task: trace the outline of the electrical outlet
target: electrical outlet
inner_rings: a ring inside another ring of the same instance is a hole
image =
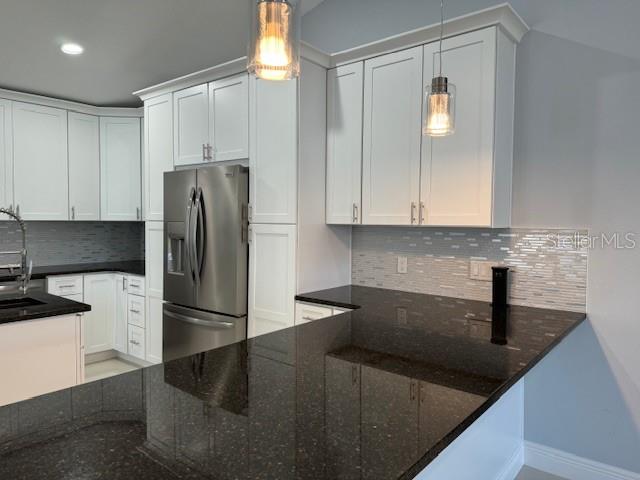
[[[407,325],[407,319],[408,313],[406,308],[402,307],[397,307],[396,311],[397,317],[397,323],[400,325]]]
[[[397,259],[397,273],[403,274],[407,274],[408,270],[408,261],[407,257],[401,256],[400,255]]]
[[[485,261],[471,260],[469,268],[469,278],[474,280],[483,281],[492,281],[492,271],[491,267],[497,266],[497,262]]]

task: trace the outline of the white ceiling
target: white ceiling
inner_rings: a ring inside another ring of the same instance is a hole
[[[130,92],[246,55],[249,18],[249,0],[0,0],[0,87],[68,99],[103,106],[137,106],[141,103]],[[65,56],[58,48],[65,41],[77,42],[85,46],[85,53],[77,57]],[[303,12],[311,10],[324,0],[303,0]]]

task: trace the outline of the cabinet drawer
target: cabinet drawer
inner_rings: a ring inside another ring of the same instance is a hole
[[[296,302],[296,325],[298,325],[324,318],[329,317],[333,315],[333,311],[331,307],[308,304],[300,302]]]
[[[82,303],[84,302],[83,295],[84,294],[74,294],[70,295],[62,295],[62,297],[67,299]]]
[[[141,328],[145,328],[145,298],[140,296],[130,294],[128,297],[128,309],[127,307],[128,324],[137,326]]]
[[[128,354],[130,355],[144,360],[145,356],[145,330],[139,327],[132,325],[128,325]]]
[[[129,294],[144,296],[145,294],[145,277],[139,276],[129,275],[127,278],[127,287]]]
[[[64,296],[83,294],[83,275],[75,275],[73,276],[55,276],[47,278],[47,290],[51,295]]]

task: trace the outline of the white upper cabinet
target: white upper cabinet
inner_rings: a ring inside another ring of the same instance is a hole
[[[101,149],[101,220],[132,221],[141,220],[141,143],[140,118],[135,118],[100,117]]]
[[[49,107],[17,102],[13,102],[13,135],[14,195],[16,207],[25,220],[69,220],[68,199],[67,120],[67,111]]]
[[[13,150],[11,102],[0,98],[0,206],[6,208],[13,207]],[[1,215],[0,219],[4,219]]]
[[[210,142],[212,146],[211,161],[222,161],[249,158],[249,103],[248,74],[243,74],[224,79],[209,84],[209,108]]]
[[[326,199],[326,222],[330,224],[356,224],[361,223],[362,148],[363,79],[363,62],[330,69],[327,80],[328,107],[327,116],[327,176]]]
[[[71,220],[100,220],[100,148],[99,121],[98,117],[74,112],[68,112],[68,152],[69,174],[69,204],[70,210],[69,215]]]
[[[249,236],[249,274],[248,337],[253,337],[293,326],[295,321],[296,249],[296,235],[297,229],[295,225],[274,225],[263,224],[251,226]]]
[[[186,89],[173,94],[174,136],[174,162],[176,166],[196,164],[208,160],[209,155],[208,88],[206,84]]]
[[[297,173],[298,127],[297,104],[297,80],[275,82],[262,80],[250,77],[250,206],[250,219],[252,223],[295,224],[297,219]]]
[[[498,48],[506,48],[501,64],[497,65],[496,28],[490,28],[446,39],[443,43],[443,72],[457,88],[455,134],[445,137],[424,137],[421,180],[421,200],[424,206],[423,224],[462,226],[508,226],[510,217],[514,57],[514,47],[511,42],[499,43]],[[429,85],[433,76],[438,72],[438,43],[424,46],[424,86]],[[496,103],[496,76],[505,80],[497,91],[501,98]],[[501,115],[498,125],[496,115]]]
[[[364,224],[407,225],[417,222],[419,201],[422,93],[422,69],[423,47],[416,47],[411,49],[385,55],[366,61],[364,65],[364,97],[362,219]]]
[[[173,106],[171,94],[166,94],[146,101],[144,109],[145,121],[144,125],[145,133],[145,218],[148,221],[163,221],[164,173],[173,170]]]

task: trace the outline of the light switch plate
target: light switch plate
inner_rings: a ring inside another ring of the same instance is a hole
[[[469,278],[474,280],[483,281],[492,281],[492,271],[491,267],[499,265],[497,262],[487,261],[471,260],[469,268]]]
[[[407,274],[408,270],[408,261],[407,257],[403,256],[399,256],[397,259],[397,273],[403,274]]]

